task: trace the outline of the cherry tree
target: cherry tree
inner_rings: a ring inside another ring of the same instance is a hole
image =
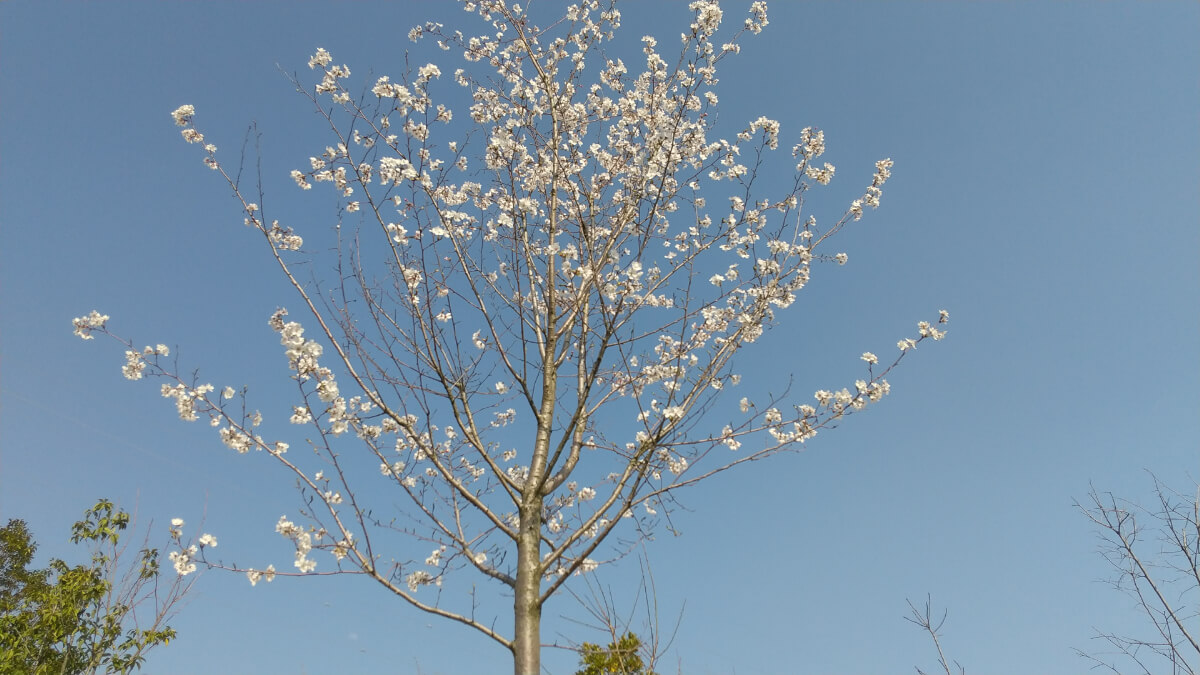
[[[323,48],[308,63],[318,82],[297,84],[329,127],[329,139],[290,176],[299,190],[328,189],[356,230],[338,226],[334,285],[314,282],[297,267],[322,261],[303,245],[304,227],[275,220],[203,134],[191,104],[171,113],[185,140],[203,149],[203,162],[231,186],[246,225],[260,233],[267,258],[291,284],[300,313],[280,309],[269,317],[295,381],[294,400],[262,402],[268,414],[257,413],[244,385],[213,387],[175,369],[164,345],[142,348],[110,331],[109,317],[95,311],[73,321],[78,336],[111,335],[126,346],[124,376],[132,380],[155,377],[183,420],[210,422],[225,445],[239,453],[266,452],[298,482],[307,505],[296,519],[280,518],[275,530],[295,546],[294,568],[235,568],[194,555],[201,563],[244,572],[253,584],[287,574],[364,574],[413,607],[469,626],[511,651],[517,674],[539,673],[541,609],[573,577],[622,556],[669,512],[675,492],[731,469],[793,448],[889,394],[888,374],[918,343],[943,337],[946,311],[899,341],[895,359],[863,353],[858,377],[795,401],[783,395],[757,401],[738,393],[738,360],[794,303],[817,263],[845,264],[846,254],[829,250],[835,235],[878,205],[893,162],[881,159],[860,197],[822,221],[806,207],[809,191],[831,183],[836,169],[824,161],[825,135],[812,127],[798,130],[787,165],[795,174],[771,195],[759,174],[782,140],[780,122],[761,116],[723,138],[717,123],[717,66],[768,25],[766,3],[756,1],[735,29],[719,31],[725,15],[716,1],[691,2],[692,21],[673,48],[645,36],[635,63],[606,53],[622,18],[614,3],[584,0],[542,27],[525,7],[502,0],[464,1],[476,34],[425,23],[408,34],[463,59],[453,71],[429,62],[362,85]],[[511,624],[476,615],[475,583],[457,580],[472,573],[513,599]],[[281,421],[304,427],[313,453],[288,453],[299,434]],[[398,497],[403,512],[381,512]],[[395,496],[371,500],[385,486]]]

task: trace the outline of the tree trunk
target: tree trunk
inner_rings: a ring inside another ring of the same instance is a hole
[[[541,608],[539,600],[540,592],[540,508],[523,509],[518,538],[518,566],[514,598],[514,619],[515,623],[513,649],[515,675],[540,675],[540,622]]]

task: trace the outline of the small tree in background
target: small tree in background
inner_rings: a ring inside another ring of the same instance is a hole
[[[644,664],[642,656],[642,644],[640,638],[631,631],[606,647],[584,642],[581,647],[581,669],[574,675],[658,675]]]
[[[655,675],[653,671],[661,658],[673,642],[683,616],[682,607],[671,634],[665,634],[660,626],[656,584],[649,560],[643,553],[640,560],[641,578],[630,609],[623,612],[619,610],[612,590],[595,583],[588,576],[582,579],[586,593],[570,587],[566,590],[584,609],[591,619],[571,621],[604,635],[609,642],[608,647],[586,642],[571,647],[580,654],[583,669],[576,674],[592,675],[596,673],[636,673],[640,675]],[[644,614],[638,633],[631,629],[635,615],[640,613]]]
[[[1115,649],[1115,654],[1078,652],[1099,666],[1117,673],[1192,675],[1200,669],[1200,522],[1200,485],[1193,484],[1191,494],[1176,491],[1152,476],[1155,489],[1154,503],[1148,507],[1092,489],[1086,505],[1076,504],[1096,527],[1101,541],[1100,552],[1118,574],[1111,581],[1114,588],[1130,596],[1153,626],[1149,635],[1133,636],[1099,631],[1096,637]]]
[[[314,574],[317,550],[329,553],[336,572],[366,575],[411,606],[469,626],[511,651],[517,675],[540,672],[542,606],[572,578],[622,556],[652,531],[680,489],[801,444],[889,393],[888,374],[920,341],[941,339],[947,312],[900,341],[894,360],[865,352],[854,382],[793,400],[787,376],[802,366],[780,362],[782,394],[739,394],[738,357],[795,304],[816,263],[845,264],[846,254],[829,249],[836,234],[878,205],[893,162],[878,160],[860,197],[822,220],[806,209],[811,190],[833,180],[822,131],[808,127],[793,134],[792,156],[771,166],[789,178],[764,187],[759,177],[783,138],[780,122],[763,116],[727,129],[718,128],[717,65],[768,24],[765,3],[756,1],[731,35],[716,37],[725,13],[716,1],[692,2],[693,21],[668,53],[649,35],[627,61],[604,51],[622,21],[614,2],[587,0],[540,25],[525,5],[471,0],[462,4],[483,23],[467,33],[429,22],[408,35],[461,55],[463,67],[413,66],[360,87],[324,48],[310,58],[316,86],[297,82],[331,132],[290,176],[301,190],[329,186],[338,216],[329,284],[319,283],[304,249],[304,226],[281,223],[251,190],[223,165],[186,104],[172,113],[186,141],[204,148],[203,162],[229,183],[246,225],[260,234],[267,258],[292,285],[314,338],[282,308],[269,317],[296,386],[294,400],[263,403],[269,413],[306,428],[310,452],[287,454],[298,433],[266,426],[243,385],[213,388],[174,368],[165,345],[141,348],[123,338],[126,378],[158,377],[182,419],[208,421],[231,450],[269,453],[299,484],[305,499],[299,523],[281,517],[274,528],[295,547],[294,575]],[[475,580],[453,581],[452,572],[469,572],[512,599],[511,625],[480,615]],[[109,333],[106,316],[95,311],[74,321],[77,334]],[[278,574],[273,566],[240,569],[254,584]]]
[[[167,622],[191,585],[176,575],[165,589],[159,586],[159,557],[157,549],[142,548],[131,561],[127,544],[120,544],[120,534],[128,527],[130,516],[102,499],[73,528],[72,543],[87,542],[91,547],[91,563],[72,567],[59,558],[51,560],[47,569],[29,569],[37,548],[24,521],[12,519],[0,532],[0,673],[20,673],[24,675],[89,675],[95,673],[129,673],[139,669],[148,650],[167,643],[177,635]],[[171,535],[177,542],[181,533],[173,526]]]

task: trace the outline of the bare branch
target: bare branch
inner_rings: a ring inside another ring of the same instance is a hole
[[[928,597],[923,609],[919,609],[908,599],[911,615],[903,618],[916,625],[928,633],[937,651],[939,664],[946,675],[954,675],[941,647],[939,632],[944,624],[949,611],[943,611],[942,618],[934,620],[932,613],[930,597]],[[965,669],[956,662],[955,664],[958,668],[959,675],[965,675]],[[920,675],[926,675],[920,668],[915,668]]]
[[[1196,640],[1195,621],[1200,615],[1200,574],[1200,488],[1188,496],[1169,488],[1152,475],[1156,505],[1148,507],[1091,488],[1087,505],[1075,504],[1097,528],[1100,541],[1099,551],[1117,574],[1109,583],[1133,598],[1158,635],[1153,638],[1123,636],[1098,630],[1096,638],[1116,649],[1116,654],[1133,663],[1141,673],[1162,672],[1194,674],[1200,661],[1200,645]],[[1079,650],[1080,654],[1100,667],[1121,673],[1119,662]]]

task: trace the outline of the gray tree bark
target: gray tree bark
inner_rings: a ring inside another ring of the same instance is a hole
[[[541,524],[540,504],[522,510],[518,543],[518,569],[514,594],[514,629],[513,650],[515,675],[540,675],[540,621],[541,613],[540,590],[540,534]]]

